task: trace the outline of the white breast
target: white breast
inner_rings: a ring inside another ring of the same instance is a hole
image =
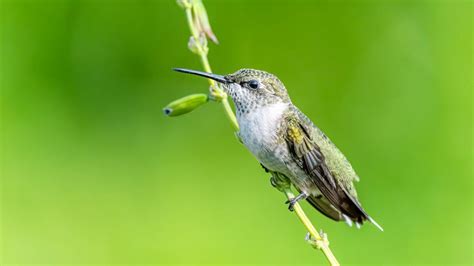
[[[239,135],[245,145],[253,154],[256,158],[268,168],[273,169],[279,168],[280,161],[280,157],[276,155],[279,151],[277,133],[278,127],[284,112],[288,107],[288,104],[284,103],[277,103],[258,108],[249,112],[249,113],[237,116],[240,127]]]

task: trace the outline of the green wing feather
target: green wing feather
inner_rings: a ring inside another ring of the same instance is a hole
[[[351,180],[346,177],[340,177],[337,169],[332,169],[328,166],[329,162],[327,157],[328,151],[324,152],[320,147],[313,137],[312,131],[318,128],[311,128],[312,123],[308,125],[308,123],[300,118],[297,113],[292,113],[286,117],[286,141],[294,161],[305,171],[319,189],[330,205],[354,221],[361,223],[369,217],[362,208],[356,198],[355,189],[353,189]],[[321,206],[322,200],[310,199],[311,204],[326,215],[334,219],[340,220],[342,217],[336,217],[334,210],[324,209],[328,206]]]

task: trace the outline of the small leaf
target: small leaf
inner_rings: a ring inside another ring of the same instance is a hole
[[[167,105],[163,110],[165,115],[170,116],[170,117],[177,116],[188,113],[194,110],[200,106],[208,102],[208,95],[204,94],[193,94],[176,100]]]

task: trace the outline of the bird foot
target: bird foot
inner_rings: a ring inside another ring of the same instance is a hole
[[[308,196],[309,195],[304,192],[303,192],[296,197],[291,199],[290,199],[285,202],[285,204],[289,204],[288,209],[291,211],[295,210],[294,209],[294,205],[299,201],[303,199],[303,200],[307,198]]]
[[[320,237],[316,239],[308,232],[305,237],[305,239],[312,247],[317,249],[321,249],[324,247],[328,247],[329,245],[329,241],[326,233],[324,233],[321,229],[320,231]]]

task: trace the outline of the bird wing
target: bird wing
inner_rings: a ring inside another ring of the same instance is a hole
[[[310,129],[305,124],[295,113],[286,116],[286,135],[285,139],[293,159],[300,168],[304,170],[319,189],[324,197],[338,210],[350,218],[354,221],[361,223],[368,218],[368,216],[354,196],[350,194],[344,182],[340,182],[335,178],[334,173],[330,171],[325,157],[320,148],[313,139]],[[327,215],[334,216],[328,213],[323,213]],[[321,208],[315,207],[319,209],[321,212]]]

